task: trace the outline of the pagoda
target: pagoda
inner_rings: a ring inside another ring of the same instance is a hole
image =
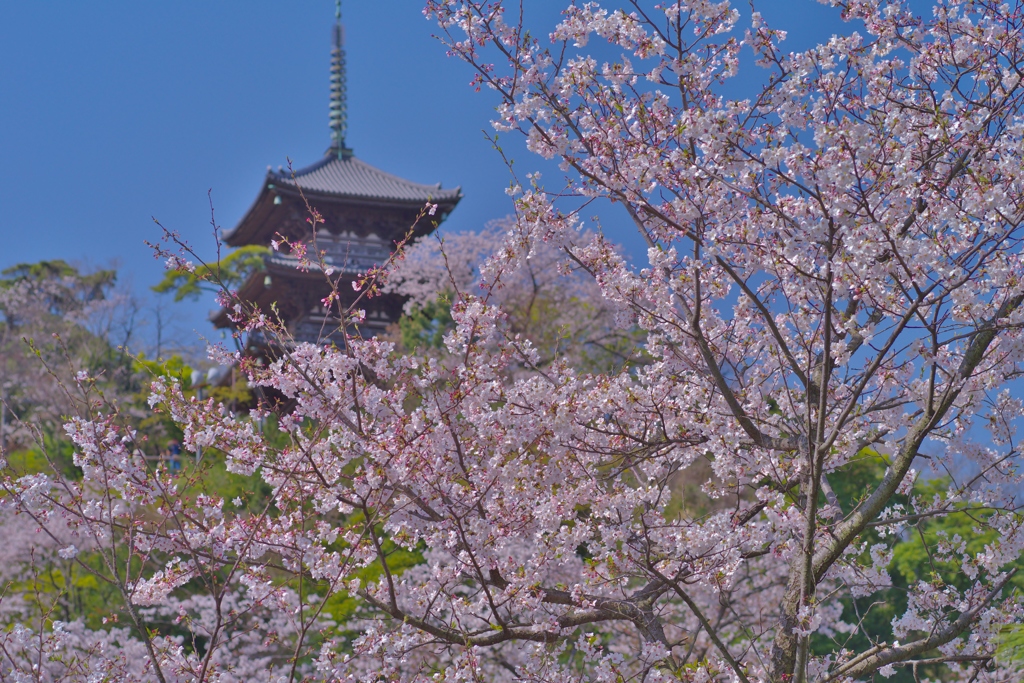
[[[344,142],[347,130],[346,73],[344,41],[339,0],[337,5],[332,48],[330,113],[331,145],[322,159],[296,171],[269,169],[255,202],[235,227],[222,236],[228,246],[260,245],[270,247],[272,241],[308,244],[306,265],[292,252],[274,250],[264,260],[264,270],[252,273],[239,289],[237,296],[268,314],[273,307],[294,340],[313,342],[337,339],[340,323],[336,316],[337,304],[330,310],[321,302],[331,291],[325,275],[316,264],[312,224],[307,204],[319,213],[324,222],[316,227],[315,249],[324,255],[325,264],[333,270],[332,280],[342,276],[342,306],[352,302],[358,294],[347,284],[369,269],[387,262],[396,244],[413,229],[413,239],[431,233],[461,199],[460,189],[414,183],[378,169],[356,157]],[[378,335],[400,317],[404,298],[393,293],[362,300],[358,306],[367,312],[357,331],[363,336]],[[218,328],[233,327],[227,311],[222,309],[210,317]],[[433,215],[421,216],[427,204],[437,205]]]

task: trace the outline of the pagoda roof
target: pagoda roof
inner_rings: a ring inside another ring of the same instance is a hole
[[[428,202],[437,204],[442,218],[453,209],[462,197],[461,188],[442,189],[440,182],[432,185],[416,183],[378,169],[349,153],[338,155],[336,148],[331,148],[325,157],[313,164],[292,172],[287,170],[268,171],[256,201],[235,227],[224,234],[223,240],[232,247],[254,242],[265,243],[276,231],[272,217],[275,198],[281,195],[297,197],[301,193],[310,201],[339,205],[364,205],[415,211],[424,207]]]
[[[388,202],[409,202],[423,204],[429,201],[440,204],[455,203],[461,196],[460,188],[442,189],[440,182],[434,185],[420,184],[404,179],[376,168],[352,155],[347,155],[339,158],[333,151],[316,163],[291,173],[287,171],[270,172],[267,179],[282,186],[296,186],[306,192]]]

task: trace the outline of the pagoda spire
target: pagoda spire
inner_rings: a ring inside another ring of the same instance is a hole
[[[336,0],[335,25],[333,31],[333,44],[331,56],[330,116],[331,140],[331,153],[336,154],[339,159],[351,155],[351,150],[346,148],[345,141],[347,130],[347,105],[346,60],[344,45],[344,30],[341,21],[341,0]]]

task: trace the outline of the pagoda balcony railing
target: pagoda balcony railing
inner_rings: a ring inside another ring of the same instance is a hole
[[[316,267],[318,262],[316,251],[322,252],[325,263],[339,272],[362,273],[375,266],[383,265],[392,256],[388,244],[378,241],[355,239],[331,239],[318,237],[315,244],[306,242],[308,267]],[[270,261],[277,265],[299,268],[302,264],[296,254],[285,254],[278,252],[270,256]]]

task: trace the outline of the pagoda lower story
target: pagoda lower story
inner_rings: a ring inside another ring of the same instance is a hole
[[[319,259],[307,258],[304,264],[296,255],[275,252],[264,259],[264,269],[252,274],[238,292],[239,298],[265,313],[273,312],[284,322],[290,337],[297,342],[338,341],[341,322],[339,312],[355,302],[358,293],[348,284],[363,273],[387,262],[391,254],[389,246],[373,236],[365,239],[344,235],[318,235],[315,242],[308,242],[307,253],[312,254],[314,249],[321,251],[323,262],[335,271],[328,278],[318,265]],[[356,331],[363,337],[379,335],[400,316],[404,300],[396,294],[384,294],[359,300],[359,308],[365,311],[365,318]],[[343,277],[338,291],[344,298],[328,307],[324,302],[330,295],[339,274]],[[232,327],[227,311],[221,309],[212,320],[218,328]]]

